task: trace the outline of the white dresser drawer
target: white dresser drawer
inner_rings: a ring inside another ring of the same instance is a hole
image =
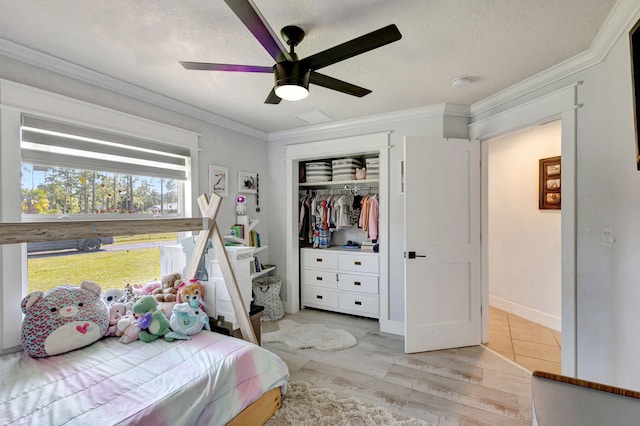
[[[349,311],[378,316],[379,314],[379,309],[378,296],[360,294],[344,293],[340,293],[338,297],[338,309]]]
[[[319,249],[303,249],[301,252],[301,264],[302,268],[338,269],[338,257],[336,253]]]
[[[373,276],[357,275],[340,273],[338,280],[338,287],[340,291],[344,291],[364,293],[368,293],[378,295],[378,276]]]
[[[320,287],[308,286],[303,286],[302,291],[302,297],[303,305],[308,306],[313,306],[330,308],[334,309],[338,307],[338,295],[337,290]]]
[[[338,273],[334,272],[318,270],[304,269],[301,273],[301,282],[303,286],[309,285],[325,287],[330,288],[338,288],[337,277]]]
[[[378,265],[378,256],[374,255],[341,255],[338,260],[338,266],[340,271],[348,271],[370,273],[378,273],[379,270]]]

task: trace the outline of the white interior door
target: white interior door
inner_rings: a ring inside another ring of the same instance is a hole
[[[410,353],[481,344],[480,218],[480,145],[477,141],[415,137],[406,137],[404,147],[405,203],[405,352]]]

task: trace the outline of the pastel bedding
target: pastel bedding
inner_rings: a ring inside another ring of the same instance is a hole
[[[125,344],[112,337],[102,339],[84,348],[56,356],[36,359],[23,352],[0,356],[0,425],[7,425],[199,425],[223,425],[267,391],[279,387],[286,393],[288,368],[278,356],[260,347],[242,340],[207,331],[203,331],[190,339],[171,342],[160,340],[149,343],[138,341]]]

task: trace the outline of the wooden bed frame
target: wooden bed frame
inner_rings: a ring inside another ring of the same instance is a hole
[[[227,426],[263,425],[270,419],[281,406],[281,391],[279,387],[266,392],[257,400],[248,406],[228,423]]]

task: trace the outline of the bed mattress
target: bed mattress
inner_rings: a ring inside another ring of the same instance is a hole
[[[278,356],[249,342],[215,333],[203,331],[190,340],[169,342],[159,340],[149,343],[138,341],[124,344],[114,337],[105,338],[84,348],[57,356],[35,359],[22,352],[0,356],[0,424],[5,425],[171,425],[190,425],[195,424],[224,425],[268,390],[279,387],[286,393],[288,367]]]

